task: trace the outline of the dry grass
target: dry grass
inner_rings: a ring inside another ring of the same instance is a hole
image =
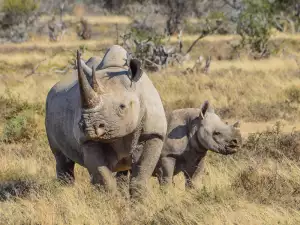
[[[102,24],[106,25],[117,24],[115,23],[122,24],[127,24],[131,23],[131,19],[129,17],[123,16],[93,16],[87,15],[83,17],[91,24],[94,25]],[[63,18],[64,21],[68,22],[72,22],[72,23],[76,22],[80,20],[81,19],[73,15],[65,15]],[[48,16],[44,16],[40,19],[42,23],[43,22],[47,22],[52,18]]]
[[[264,131],[267,126],[272,126],[278,120],[289,124],[283,131],[291,133],[293,125],[300,129],[300,90],[299,69],[294,59],[278,54],[266,60],[256,61],[244,59],[212,61],[209,75],[198,73],[184,76],[180,73],[194,62],[189,62],[181,67],[171,68],[161,73],[149,74],[160,94],[167,112],[175,108],[198,107],[206,99],[210,100],[224,118],[231,120],[240,119],[246,123],[241,127],[242,134],[249,136],[242,150],[234,156],[221,156],[209,152],[208,156],[206,170],[198,189],[184,192],[183,176],[179,175],[175,180],[176,186],[165,192],[161,192],[155,179],[151,180],[151,188],[144,203],[133,203],[129,201],[126,184],[121,184],[119,196],[110,196],[93,188],[89,183],[88,173],[84,168],[76,167],[76,182],[74,186],[61,186],[55,180],[55,162],[47,142],[44,127],[44,105],[46,95],[52,85],[65,75],[52,73],[53,68],[64,68],[73,57],[73,51],[81,45],[88,46],[83,58],[96,54],[101,56],[103,52],[98,50],[115,43],[109,36],[86,42],[77,40],[73,35],[58,43],[49,43],[42,38],[19,45],[12,44],[0,46],[0,224],[256,224],[300,224],[300,192],[299,135],[295,133],[284,134],[277,126],[272,130],[248,135],[255,130]],[[220,55],[226,56],[229,50],[221,47],[236,38],[233,36],[213,36],[201,41],[192,56],[212,54],[216,59]],[[292,52],[298,59],[297,48],[300,39],[296,36],[281,35],[277,38],[284,38],[291,41],[286,44],[286,50]],[[100,22],[105,26],[116,21],[127,21],[122,18],[109,18]],[[26,76],[43,58],[47,58],[32,75]],[[185,45],[195,37],[184,37]]]
[[[262,134],[256,134],[260,139],[250,137],[246,143],[246,147],[239,153],[233,157],[220,156],[210,153],[208,157],[206,171],[199,189],[185,192],[183,188],[183,177],[179,176],[175,178],[176,186],[166,193],[159,191],[157,182],[153,179],[152,186],[144,203],[131,203],[128,199],[127,188],[125,184],[121,187],[119,196],[113,196],[97,191],[89,184],[87,172],[82,168],[76,168],[77,181],[74,186],[61,186],[54,181],[54,161],[45,140],[23,144],[19,143],[2,145],[1,152],[1,176],[0,197],[2,201],[0,207],[1,224],[22,224],[26,223],[35,224],[296,224],[300,222],[299,206],[300,196],[300,176],[299,161],[286,158],[285,151],[282,158],[266,156],[270,153],[281,149],[273,149],[262,151],[266,146],[274,147],[273,140],[280,141],[287,137],[278,132],[269,132]],[[293,136],[292,143],[296,143],[300,140]],[[285,144],[286,149],[294,144]]]

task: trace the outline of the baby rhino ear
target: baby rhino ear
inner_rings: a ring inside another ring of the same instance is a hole
[[[238,121],[236,122],[232,125],[234,128],[240,128],[240,121]]]
[[[202,105],[200,109],[200,112],[199,117],[202,119],[204,119],[205,115],[209,108],[209,104],[210,105],[208,101],[206,100]]]

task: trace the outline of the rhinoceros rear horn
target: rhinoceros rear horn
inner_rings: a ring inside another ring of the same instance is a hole
[[[103,88],[98,82],[96,78],[95,71],[95,69],[93,65],[92,68],[92,87],[94,91],[98,94],[100,94],[100,95],[104,93]]]
[[[77,49],[77,64],[78,76],[78,80],[80,91],[82,107],[85,108],[92,108],[96,106],[99,101],[98,95],[97,94],[90,85],[85,74],[84,73],[81,65],[80,54],[80,53]]]
[[[129,65],[132,77],[132,80],[136,82],[139,80],[143,73],[142,69],[141,68],[141,62],[137,59],[131,59]]]

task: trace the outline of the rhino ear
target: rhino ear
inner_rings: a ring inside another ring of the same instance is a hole
[[[130,59],[129,66],[132,78],[131,77],[132,81],[133,81],[137,82],[141,77],[143,73],[143,70],[141,68],[141,61],[137,59]]]
[[[209,106],[209,102],[207,100],[202,104],[199,116],[201,119],[204,119],[204,117],[206,113],[208,110]]]
[[[240,121],[238,121],[236,122],[232,125],[234,128],[240,128]]]

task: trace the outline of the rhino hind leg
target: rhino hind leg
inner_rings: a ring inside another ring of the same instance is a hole
[[[124,180],[127,180],[129,178],[131,171],[129,170],[125,170],[127,171],[118,171],[116,174],[116,179],[118,180],[122,180],[120,181]]]
[[[128,186],[130,179],[131,170],[126,170],[128,171],[120,171],[116,172],[115,178],[116,176],[117,184],[118,188],[124,189],[122,190],[128,189]]]
[[[127,176],[128,176],[128,175],[130,171],[131,170],[127,170],[125,171],[119,171],[116,173],[116,177]]]
[[[74,172],[75,162],[74,162],[67,157],[62,153],[59,151],[55,151],[54,156],[55,154],[56,164],[56,169],[57,179],[63,183],[73,183],[75,179]]]

